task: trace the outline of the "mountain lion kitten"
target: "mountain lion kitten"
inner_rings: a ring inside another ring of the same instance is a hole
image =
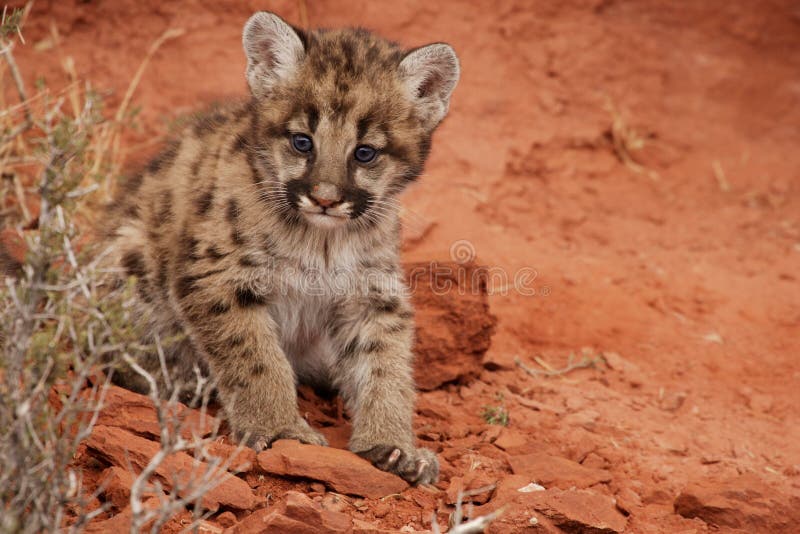
[[[382,469],[396,473],[412,483],[432,483],[438,478],[438,462],[432,451],[416,448],[412,420],[415,391],[412,374],[413,311],[406,293],[399,261],[400,230],[397,195],[420,174],[429,152],[432,133],[445,115],[460,73],[457,57],[449,44],[434,44],[407,51],[366,31],[353,29],[300,31],[272,13],[253,14],[243,29],[250,100],[217,108],[190,124],[162,154],[124,186],[112,208],[114,261],[136,280],[136,296],[151,347],[160,340],[171,379],[188,385],[197,367],[211,375],[232,430],[256,449],[268,447],[274,440],[286,438],[314,444],[327,444],[297,411],[296,381],[339,391],[354,422],[349,448]],[[119,373],[123,384],[140,391],[149,389],[141,378],[130,370]],[[155,376],[163,375],[156,351],[139,362]]]

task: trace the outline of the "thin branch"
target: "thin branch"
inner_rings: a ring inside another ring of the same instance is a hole
[[[23,108],[24,121],[4,136],[3,142],[16,137],[30,128],[33,124],[33,117],[28,102],[28,98],[24,82],[16,62],[13,56],[13,43],[8,43],[4,42],[0,51],[9,68]]]
[[[447,534],[478,534],[483,533],[486,528],[493,521],[505,511],[505,507],[502,507],[489,514],[472,519],[464,522],[462,508],[463,498],[471,492],[465,493],[459,490],[455,511],[453,515],[453,523],[452,527]],[[432,530],[434,534],[442,534],[436,519],[435,511],[432,518]],[[479,488],[479,490],[485,490],[485,488]]]
[[[583,356],[580,361],[574,362],[574,355],[570,353],[568,363],[564,368],[556,369],[551,366],[541,358],[537,356],[533,357],[535,361],[545,369],[543,370],[533,369],[522,362],[520,358],[516,357],[514,361],[517,366],[528,374],[535,377],[543,376],[548,377],[563,376],[577,369],[590,368],[594,368],[598,363],[602,361],[602,356],[593,357]]]
[[[496,484],[490,484],[485,486],[463,492],[463,497],[471,497],[484,494],[492,491],[496,488]]]

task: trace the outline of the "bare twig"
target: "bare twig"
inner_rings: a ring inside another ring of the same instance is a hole
[[[121,103],[115,115],[115,121],[120,124],[124,118],[133,95],[138,86],[142,76],[147,66],[152,58],[161,46],[166,42],[181,36],[186,32],[181,28],[171,28],[166,30],[163,34],[152,43],[134,75],[128,87]]]
[[[538,370],[530,367],[523,363],[519,357],[515,357],[515,364],[529,375],[537,377],[542,376],[548,377],[563,376],[577,369],[593,368],[602,361],[602,356],[592,357],[585,355],[578,361],[574,361],[574,354],[570,354],[567,365],[563,368],[559,369],[555,369],[539,356],[534,356],[534,360],[545,370]]]
[[[123,97],[122,101],[115,114],[113,122],[107,125],[101,139],[99,154],[103,154],[109,149],[111,153],[110,160],[116,164],[120,161],[120,143],[119,128],[124,122],[131,101],[144,73],[152,58],[163,44],[168,41],[182,36],[186,31],[181,28],[169,28],[152,43],[136,71]],[[98,172],[103,160],[99,155],[95,160],[91,170],[92,174]],[[110,184],[108,180],[105,185],[105,192],[107,197],[111,194]]]
[[[463,492],[463,497],[470,497],[479,495],[493,491],[496,487],[496,484],[491,484]]]
[[[298,0],[298,17],[300,21],[300,27],[304,29],[308,29],[309,25],[308,12],[308,8],[306,0]]]
[[[28,97],[23,78],[20,73],[19,69],[13,55],[13,43],[3,38],[0,41],[0,52],[8,66],[23,108],[24,121],[19,124],[4,136],[3,142],[9,139],[12,139],[29,129],[33,124],[33,116],[28,101]],[[22,21],[32,5],[30,1],[21,13],[19,21],[15,24],[16,33],[22,42],[25,43],[21,33]],[[4,6],[2,17],[2,25],[5,26],[7,18],[7,12]]]
[[[456,508],[452,518],[452,526],[447,534],[479,534],[484,532],[485,528],[505,511],[505,507],[502,507],[489,514],[468,520],[464,523],[462,505],[463,499],[466,494],[460,491],[458,497],[456,504]],[[432,522],[432,531],[436,534],[441,534],[440,528],[436,520],[436,516],[434,512]]]
[[[717,159],[712,162],[712,169],[719,188],[723,192],[730,192],[731,187],[723,168],[721,164]]]
[[[640,164],[633,158],[632,153],[643,148],[645,143],[643,138],[627,124],[622,115],[616,107],[610,97],[606,95],[605,98],[606,102],[605,107],[608,112],[611,116],[612,121],[610,129],[611,139],[614,151],[617,156],[623,164],[637,174],[643,174],[655,181],[660,179],[659,173]]]
[[[205,457],[204,448],[217,437],[216,430],[210,437],[202,438],[196,436],[189,442],[181,436],[184,423],[178,415],[178,403],[177,398],[180,388],[171,388],[172,394],[169,400],[165,402],[160,397],[157,380],[134,359],[126,353],[123,358],[150,386],[149,396],[156,408],[160,429],[160,448],[136,478],[132,486],[130,500],[133,517],[131,525],[131,534],[138,533],[149,524],[151,532],[158,532],[164,524],[178,512],[193,504],[196,512],[191,528],[195,526],[209,515],[200,513],[202,497],[221,482],[232,461],[241,450],[243,446],[223,462],[216,458],[212,458],[201,464],[199,459]],[[161,466],[172,454],[193,450],[199,469],[188,474],[182,474],[171,482],[171,490],[168,496],[161,491],[161,481],[151,481]],[[210,388],[208,381],[202,377],[197,369],[198,379],[195,391],[195,400],[201,401],[201,424],[206,415]],[[154,492],[159,495],[159,505],[156,509],[144,506],[143,495],[149,492]]]

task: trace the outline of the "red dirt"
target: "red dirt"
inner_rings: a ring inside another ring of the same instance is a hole
[[[438,2],[412,0],[401,3],[309,1],[306,14],[310,26],[363,25],[410,46],[440,40],[450,42],[460,54],[463,74],[448,118],[436,135],[432,157],[423,180],[406,194],[406,261],[450,260],[451,248],[477,252],[477,262],[513,273],[535,268],[532,297],[492,284],[491,309],[499,323],[477,380],[420,394],[417,424],[419,438],[440,453],[443,491],[456,481],[500,482],[489,503],[512,502],[490,532],[558,531],[612,532],[626,522],[627,532],[799,531],[800,459],[800,169],[800,11],[792,0],[690,2],[589,0]],[[53,83],[62,79],[59,55],[74,57],[78,73],[119,100],[149,45],[168,27],[184,27],[188,33],[164,45],[153,59],[136,94],[143,130],[129,139],[151,151],[170,120],[213,99],[245,94],[240,26],[262,2],[40,1],[34,7],[17,60],[30,79],[43,74]],[[446,525],[448,496],[411,488],[392,500],[347,499],[339,511],[384,528],[428,529],[432,510]],[[515,356],[535,368],[534,355],[559,368],[584,347],[609,354],[607,363],[560,378],[530,377],[514,366]],[[615,151],[609,102],[647,144],[627,166]],[[523,454],[532,466],[553,455],[555,476],[545,495],[521,498],[514,485],[537,475],[517,467]],[[269,477],[269,485],[255,488],[283,506],[288,489],[309,493],[325,505],[324,489],[307,482]],[[508,430],[486,424],[482,407],[503,402],[510,412]],[[300,1],[269,2],[269,7],[293,22],[303,24]],[[47,36],[52,23],[62,37],[58,52],[35,52],[32,46]],[[577,476],[581,490],[557,483]],[[602,497],[613,496],[622,516]],[[336,411],[313,398],[308,405]],[[611,527],[585,526],[596,519]]]

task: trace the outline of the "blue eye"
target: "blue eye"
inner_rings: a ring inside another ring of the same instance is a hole
[[[376,149],[372,147],[365,145],[361,145],[356,148],[354,155],[356,160],[362,163],[368,163],[372,161],[376,157],[377,153]]]
[[[313,143],[310,137],[304,134],[292,134],[292,146],[298,151],[303,153],[307,153],[311,151],[313,147]]]

